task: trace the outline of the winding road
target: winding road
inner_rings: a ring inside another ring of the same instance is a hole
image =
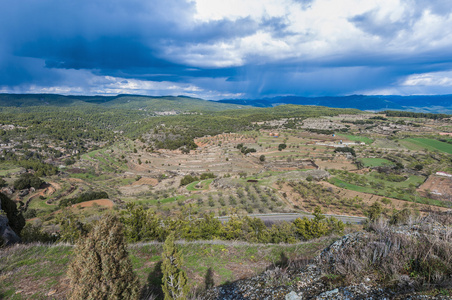
[[[269,214],[249,214],[248,217],[255,217],[260,219],[264,221],[276,222],[285,221],[291,222],[297,218],[301,218],[306,217],[310,219],[314,218],[313,214],[291,213],[271,213]],[[367,219],[364,217],[347,216],[341,215],[331,215],[325,214],[326,217],[334,217],[341,221],[345,223],[358,224],[362,224]],[[229,220],[230,216],[223,216],[218,218],[221,222],[225,222]]]

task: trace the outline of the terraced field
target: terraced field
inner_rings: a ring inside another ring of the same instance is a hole
[[[392,165],[394,164],[390,161],[386,159],[378,158],[362,158],[361,160],[363,163],[365,167],[376,167],[386,165]]]
[[[445,153],[452,154],[452,144],[447,143],[432,139],[422,138],[407,138],[409,139],[404,139],[400,141],[400,145],[401,144],[405,147],[411,150],[422,150],[426,149],[431,151],[438,150]]]
[[[363,136],[350,135],[340,134],[339,137],[343,137],[345,139],[352,141],[357,141],[366,143],[368,145],[372,144],[374,141],[373,139]]]

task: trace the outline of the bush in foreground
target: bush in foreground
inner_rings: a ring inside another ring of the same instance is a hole
[[[182,300],[187,299],[187,296],[189,288],[187,284],[187,277],[185,272],[181,269],[183,262],[182,257],[180,253],[177,249],[174,243],[174,235],[175,234],[171,233],[166,240],[164,246],[163,260],[162,267],[163,275],[162,282],[163,280],[162,289],[165,295],[164,300]]]
[[[86,237],[79,240],[74,252],[74,258],[69,267],[68,274],[71,290],[69,299],[138,299],[139,295],[139,284],[137,276],[133,272],[132,265],[127,253],[122,226],[117,217],[108,215],[95,224],[93,229]]]

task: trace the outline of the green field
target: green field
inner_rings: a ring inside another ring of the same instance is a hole
[[[436,140],[432,139],[422,138],[408,138],[400,141],[400,145],[401,144],[405,147],[411,150],[422,150],[426,149],[431,151],[438,150],[445,153],[452,154],[452,144],[450,144]]]
[[[395,182],[378,179],[375,176],[376,172],[372,172],[365,175],[360,175],[341,171],[336,176],[329,179],[331,183],[339,187],[355,191],[383,196],[403,200],[420,202],[422,203],[440,206],[446,206],[446,203],[436,200],[420,197],[414,194],[413,189],[424,182],[425,178],[424,176],[411,175],[405,180],[401,182]]]
[[[342,137],[351,141],[356,141],[363,142],[369,145],[373,143],[374,141],[374,140],[364,136],[360,136],[350,135],[341,134],[337,136],[340,137]]]
[[[18,172],[22,170],[23,169],[19,167],[11,167],[13,168],[9,169],[0,170],[0,177],[3,176],[14,173]]]
[[[376,167],[386,165],[392,165],[394,164],[390,161],[385,159],[379,158],[362,158],[361,160],[363,163],[365,167]]]
[[[438,200],[436,200],[405,193],[401,193],[397,191],[386,189],[374,189],[371,187],[364,187],[349,183],[338,178],[330,178],[329,182],[339,187],[359,192],[367,193],[392,198],[413,202],[443,207],[449,207],[448,203]],[[414,182],[418,180],[414,179],[410,181]]]
[[[193,182],[186,186],[187,190],[191,191],[195,191],[204,190],[208,189],[210,185],[213,180],[214,179],[210,179],[202,181],[197,181]],[[201,182],[202,186],[202,188],[197,190],[196,185]]]
[[[266,268],[278,263],[283,256],[294,260],[298,258],[312,258],[321,250],[333,242],[335,238],[326,238],[297,244],[266,245],[231,242],[186,242],[178,246],[184,256],[184,268],[187,273],[189,285],[193,288],[202,287],[208,270],[213,271],[216,286],[239,279],[245,274],[252,275],[265,271]],[[0,299],[63,299],[67,290],[67,279],[66,274],[68,265],[72,258],[73,246],[65,244],[48,245],[38,244],[28,244],[4,249],[0,249],[0,269],[4,275],[1,277],[0,294]],[[160,272],[156,272],[156,267],[161,260],[161,255],[163,250],[162,243],[153,243],[129,245],[129,255],[135,272],[138,276],[141,287],[148,285],[154,288],[160,288]],[[58,293],[50,297],[48,293],[54,290]]]

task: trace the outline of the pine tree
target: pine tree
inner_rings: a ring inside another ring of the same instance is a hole
[[[163,280],[162,289],[165,295],[164,298],[166,300],[172,300],[187,299],[187,295],[189,287],[187,284],[187,277],[185,272],[181,268],[183,261],[182,256],[176,248],[174,242],[174,233],[171,233],[167,238],[163,247],[164,247],[163,259],[162,268],[163,275],[162,282]]]
[[[74,252],[75,256],[69,267],[68,276],[70,278],[71,292],[69,299],[138,299],[139,295],[139,285],[137,276],[133,272],[132,265],[127,253],[122,226],[116,216],[108,215],[94,225],[93,230],[88,234],[86,238],[81,238],[77,244]]]

